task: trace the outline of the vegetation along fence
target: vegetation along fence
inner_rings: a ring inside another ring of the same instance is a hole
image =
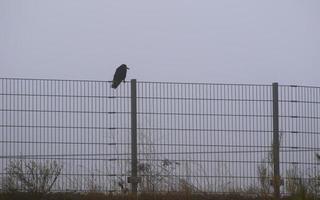
[[[219,193],[242,192],[249,194],[284,195],[295,193],[302,188],[315,195],[319,195],[320,171],[319,159],[320,143],[320,88],[290,85],[215,84],[152,82],[142,82],[134,80],[123,83],[115,90],[111,88],[111,83],[107,81],[24,79],[3,78],[0,81],[0,174],[2,192],[15,190],[28,191],[40,190],[47,191],[65,191],[82,192],[95,191],[120,193],[129,191],[146,192],[189,191],[195,193]]]

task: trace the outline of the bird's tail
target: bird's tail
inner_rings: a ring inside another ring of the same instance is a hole
[[[120,83],[121,82],[113,81],[111,87],[114,89],[116,89]]]

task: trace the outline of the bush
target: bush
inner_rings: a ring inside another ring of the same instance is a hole
[[[6,168],[7,176],[4,181],[2,186],[4,190],[9,196],[16,195],[27,192],[35,199],[40,199],[44,196],[50,192],[56,181],[58,177],[61,173],[62,167],[55,161],[48,161],[43,163],[37,162],[33,160],[14,160],[10,162],[8,167]]]
[[[286,188],[292,198],[297,199],[314,199],[319,193],[319,180],[320,180],[318,176],[314,176],[314,174],[309,174],[309,175],[308,179],[303,177],[303,173],[308,173],[306,172],[302,172],[295,166],[287,170],[287,175]]]

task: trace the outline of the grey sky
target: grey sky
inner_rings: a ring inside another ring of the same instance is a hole
[[[143,0],[131,1],[115,0],[27,0],[0,0],[0,65],[1,77],[51,78],[66,79],[86,79],[111,80],[116,67],[125,62],[131,69],[128,74],[128,79],[134,78],[147,81],[213,82],[234,83],[271,83],[276,80],[283,84],[303,84],[320,86],[320,0],[220,0],[163,0],[159,1]]]

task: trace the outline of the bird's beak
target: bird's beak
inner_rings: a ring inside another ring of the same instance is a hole
[[[127,69],[131,69],[129,68],[127,67]]]

